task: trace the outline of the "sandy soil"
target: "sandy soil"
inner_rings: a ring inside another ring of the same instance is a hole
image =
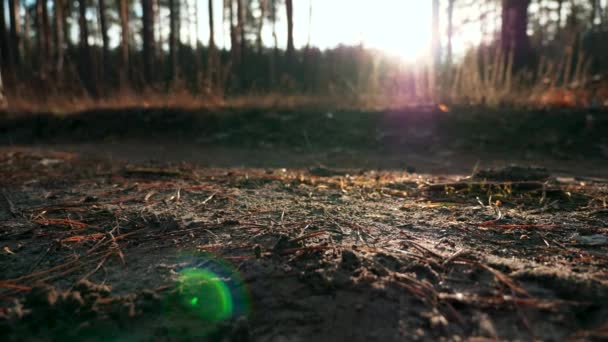
[[[447,113],[427,108],[387,112],[264,110],[179,111],[167,109],[108,110],[68,115],[0,114],[0,336],[7,341],[71,340],[78,341],[227,341],[564,340],[605,340],[608,336],[608,155],[608,115],[604,112],[470,108],[454,109]]]
[[[121,143],[43,145],[36,147],[5,146],[0,151],[0,332],[8,341],[41,340],[296,341],[489,340],[600,340],[608,337],[608,210],[608,184],[603,160],[493,158],[500,154],[459,154],[444,147],[444,155],[406,152],[381,155],[348,149],[320,153],[181,144]],[[547,168],[504,168],[510,162]],[[483,173],[488,166],[504,167]]]

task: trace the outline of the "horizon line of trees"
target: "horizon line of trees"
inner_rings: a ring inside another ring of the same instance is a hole
[[[309,45],[297,51],[294,45],[294,0],[221,0],[224,25],[229,27],[230,50],[219,49],[214,39],[214,33],[219,27],[213,16],[217,0],[0,0],[0,68],[5,86],[9,91],[21,88],[38,89],[40,93],[83,90],[92,97],[99,97],[124,88],[143,89],[151,88],[170,89],[182,81],[197,94],[218,94],[272,90],[327,91],[337,87],[356,89],[358,84],[381,78],[389,84],[391,61],[356,46],[322,51]],[[596,57],[595,68],[606,68],[606,48],[596,42],[607,42],[608,4],[603,0],[432,0],[432,29],[431,51],[433,68],[439,72],[444,66],[450,68],[454,62],[452,41],[464,25],[477,24],[482,31],[482,44],[511,55],[515,71],[533,64],[541,50],[563,53],[564,45],[570,45]],[[195,45],[180,40],[182,28],[193,24],[198,27],[199,6],[206,6],[209,14],[207,21],[209,36],[204,45],[196,30]],[[284,50],[279,48],[277,29],[278,15],[286,17],[287,42]],[[262,44],[263,25],[271,25],[273,43],[269,48]],[[110,29],[120,41],[114,49],[110,45]],[[168,36],[164,37],[162,28],[168,26]],[[444,33],[440,26],[444,19],[446,23]],[[476,6],[480,10],[471,12],[471,6]]]

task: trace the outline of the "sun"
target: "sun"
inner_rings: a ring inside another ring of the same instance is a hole
[[[373,13],[365,13],[369,21],[361,30],[361,34],[363,43],[366,47],[378,49],[390,55],[395,56],[407,62],[413,62],[425,57],[429,56],[430,51],[431,31],[431,7],[425,2],[414,0],[396,0],[387,2],[387,9],[374,11]]]

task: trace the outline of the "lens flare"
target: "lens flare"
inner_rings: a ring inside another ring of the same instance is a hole
[[[189,307],[196,315],[205,320],[210,321],[221,321],[233,317],[234,309],[231,291],[222,278],[208,270],[192,268],[188,268],[181,271],[178,282],[178,292],[185,307]]]
[[[250,308],[250,298],[249,293],[238,272],[231,265],[220,258],[209,254],[193,253],[187,253],[179,257],[181,268],[177,269],[176,290],[166,303],[167,317],[173,320],[183,321],[187,317],[206,322],[205,326],[211,328],[219,322],[248,315]]]

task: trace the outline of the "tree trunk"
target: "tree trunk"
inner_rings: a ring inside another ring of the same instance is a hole
[[[19,45],[20,47],[19,38],[20,29],[19,14],[19,0],[8,0],[9,5],[10,31],[10,52],[12,63],[13,65],[18,66],[20,63],[21,57],[20,59]]]
[[[88,39],[89,37],[88,26],[86,18],[86,0],[78,0],[79,14],[79,31],[80,67],[80,76],[86,89],[92,96],[97,97],[97,91],[96,82],[94,76],[95,72],[92,67],[92,58]]]
[[[233,68],[238,65],[239,61],[240,53],[240,46],[237,41],[238,40],[237,35],[237,29],[234,23],[234,4],[233,0],[227,0],[228,9],[229,11],[228,16],[229,14],[230,30],[230,35],[231,51],[230,51]]]
[[[42,23],[42,8],[43,0],[36,0],[35,9],[35,19],[34,23],[35,23],[36,46],[37,50],[36,54],[40,60],[43,51],[43,35],[42,30],[43,32]]]
[[[0,0],[0,66],[6,66],[10,64],[9,59],[9,46],[8,41],[9,39],[7,35],[5,19],[5,10],[4,1]]]
[[[246,51],[245,29],[244,24],[244,19],[245,21],[244,15],[243,0],[236,0],[237,4],[237,27],[239,42],[240,58],[241,62],[244,58]]]
[[[277,2],[277,0],[270,0],[271,12],[272,34],[274,46],[273,44],[273,52],[270,59],[269,73],[271,85],[274,85],[276,81],[278,53],[278,40],[276,26]]]
[[[263,26],[266,14],[268,3],[267,5],[267,0],[260,0],[260,14],[256,35],[256,45],[258,53],[262,53],[262,34]]]
[[[2,66],[0,66],[0,109],[4,109],[6,107],[7,103],[4,93],[4,87],[2,78],[2,74],[1,69],[2,71]],[[3,2],[2,5],[3,7]]]
[[[312,36],[312,20],[313,8],[313,4],[312,0],[309,0],[309,7],[308,26],[308,33],[306,49],[310,49]]]
[[[64,5],[63,0],[54,0],[54,14],[55,28],[54,32],[55,42],[55,53],[56,51],[55,59],[56,61],[55,70],[57,78],[60,79],[62,75],[63,71],[64,55],[64,29],[63,31],[64,15],[63,11],[64,9]]]
[[[42,78],[45,78],[47,73],[47,62],[50,58],[51,54],[50,47],[50,42],[48,22],[48,13],[46,0],[36,0],[36,18],[35,22],[36,24],[37,50],[37,64]]]
[[[154,54],[155,62],[159,65],[164,65],[164,55],[162,51],[163,43],[163,34],[162,30],[163,24],[161,16],[161,0],[153,0],[154,26],[154,38],[155,44]],[[174,2],[174,7],[179,7],[179,0],[176,5]]]
[[[63,35],[64,41],[68,50],[72,46],[72,42],[70,38],[71,26],[67,19],[70,15],[71,11],[72,11],[73,3],[72,1],[68,1],[62,0],[64,6],[62,11],[63,13],[62,19]]]
[[[209,27],[209,33],[210,31],[208,46],[209,44],[208,53],[208,73],[209,83],[213,89],[214,85],[215,86],[217,70],[218,66],[216,62],[216,51],[215,40],[214,36],[215,32],[213,12],[213,0],[208,0],[208,11],[209,15],[208,19]]]
[[[432,24],[431,33],[431,52],[433,67],[435,70],[439,66],[440,52],[440,46],[439,23],[439,0],[432,0],[432,21],[431,26]]]
[[[109,65],[110,58],[109,51],[109,40],[107,22],[106,11],[106,7],[105,0],[98,0],[98,6],[100,27],[102,40],[102,79],[111,69]]]
[[[601,7],[600,0],[590,0],[591,4],[591,27],[594,28],[598,26],[598,23],[596,23],[596,19],[598,19],[599,15],[598,16]]]
[[[123,86],[128,82],[129,66],[129,15],[128,11],[127,0],[118,0],[118,4],[120,16],[121,34],[121,55],[120,78],[121,86]]]
[[[177,69],[177,15],[175,5],[175,0],[169,0],[169,68],[167,78],[167,82],[169,85],[173,83]]]
[[[143,38],[143,48],[144,70],[144,75],[145,81],[149,84],[153,82],[154,57],[155,51],[154,32],[154,19],[153,0],[142,0],[142,8],[143,14],[142,18],[143,24],[142,34]]]
[[[528,8],[531,0],[503,0],[502,5],[501,46],[503,53],[513,56],[513,69],[517,70],[527,64],[527,59],[531,57],[531,47],[527,33],[528,19]]]
[[[449,68],[452,63],[453,49],[453,45],[452,41],[453,37],[453,22],[454,4],[455,0],[448,0],[447,17],[447,46],[446,63]]]
[[[48,61],[53,54],[51,42],[51,33],[49,20],[48,9],[48,0],[42,0],[42,14],[43,36],[43,44],[45,51],[44,55]]]
[[[562,14],[563,4],[563,0],[557,0],[557,20],[556,24],[557,26],[556,32],[559,34],[561,32],[562,20]]]
[[[29,57],[31,56],[31,50],[30,41],[29,37],[31,37],[30,30],[31,24],[30,26],[31,18],[30,11],[26,9],[24,12],[23,21],[23,31],[20,36],[20,43],[19,47],[22,53],[21,56],[21,60],[27,62]]]
[[[286,3],[287,25],[287,52],[288,58],[290,61],[293,57],[294,51],[295,51],[293,37],[293,4],[292,0],[286,0],[285,3]]]

